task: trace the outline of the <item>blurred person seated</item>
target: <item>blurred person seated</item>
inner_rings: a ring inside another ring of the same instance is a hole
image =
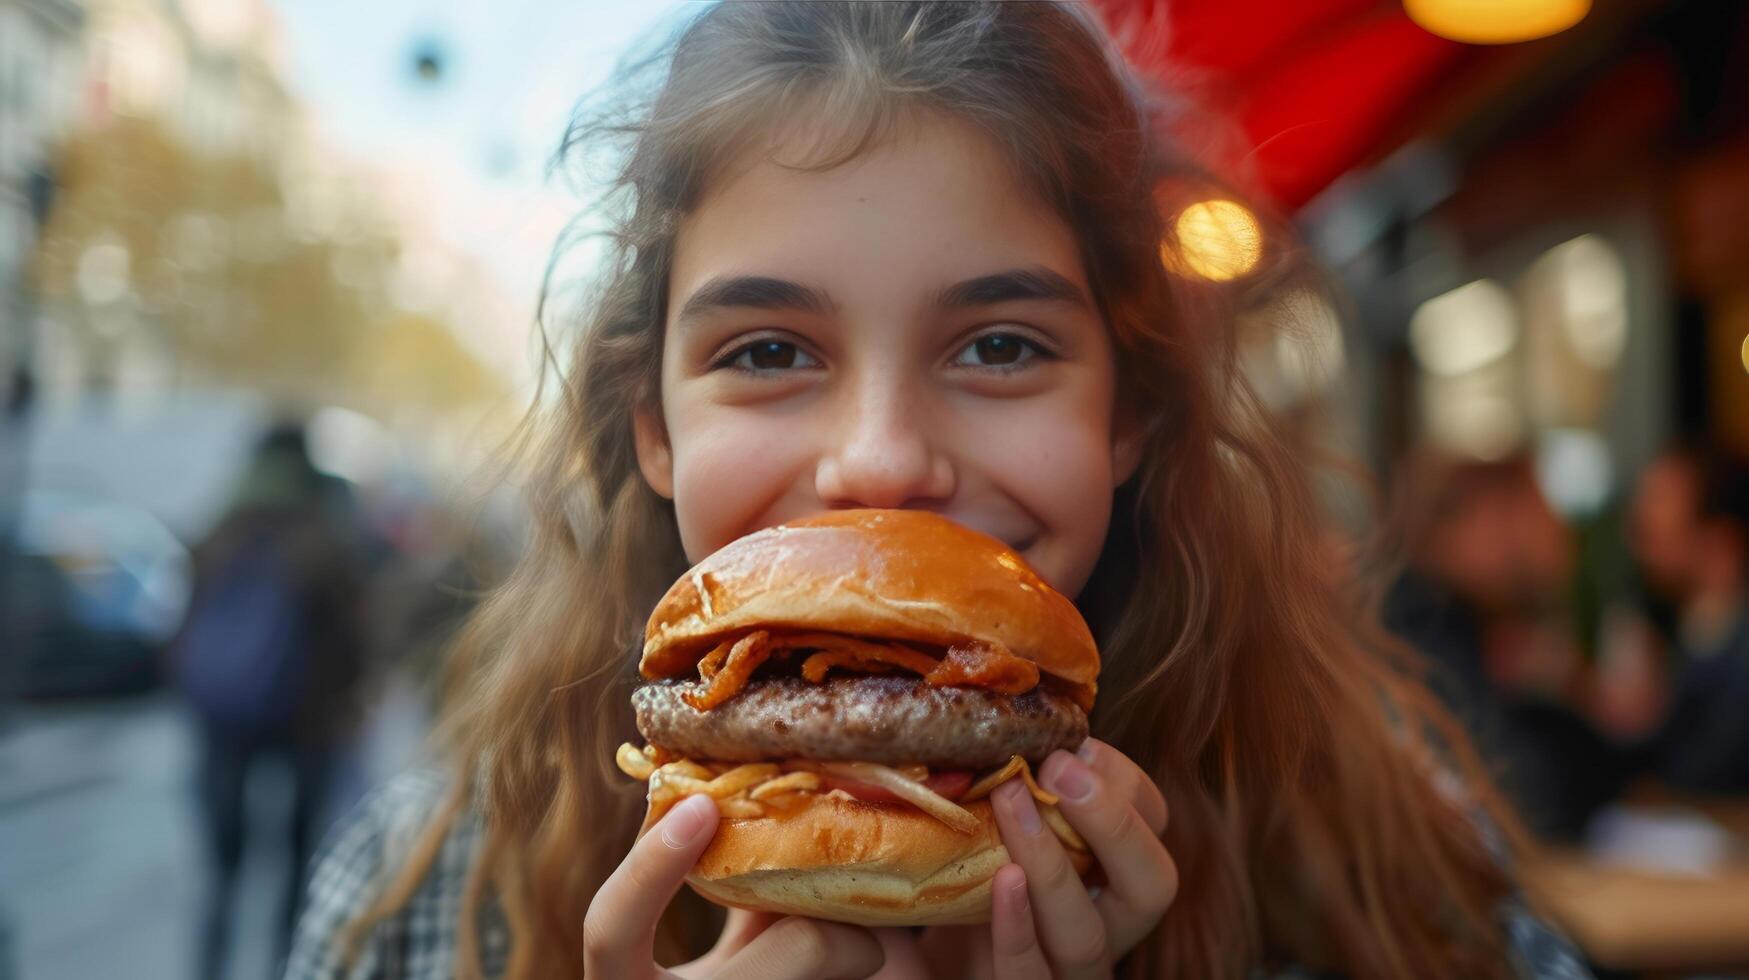
[[[1576,556],[1572,535],[1543,496],[1527,457],[1485,462],[1427,457],[1413,465],[1408,481],[1411,510],[1407,523],[1408,567],[1389,590],[1383,609],[1385,624],[1427,658],[1430,685],[1466,727],[1530,828],[1543,838],[1576,839],[1590,815],[1620,789],[1622,768],[1611,746],[1572,705],[1583,669],[1569,598]]]
[[[244,853],[247,779],[262,761],[276,760],[291,777],[291,803],[278,849],[290,859],[277,953],[283,958],[304,883],[305,868],[323,829],[316,824],[339,752],[360,719],[364,675],[360,553],[351,540],[357,533],[345,484],[318,472],[309,459],[301,426],[282,423],[262,436],[225,514],[195,551],[195,591],[184,623],[171,648],[171,675],[196,717],[202,746],[197,797],[210,842],[215,874],[204,926],[202,976],[223,977],[235,888]]]
[[[1642,473],[1629,517],[1629,541],[1648,595],[1648,618],[1670,649],[1663,711],[1640,744],[1651,773],[1673,790],[1706,794],[1749,794],[1749,463],[1718,450],[1684,446],[1664,453]]]

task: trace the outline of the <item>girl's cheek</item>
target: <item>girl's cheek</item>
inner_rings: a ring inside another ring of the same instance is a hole
[[[1100,397],[1066,398],[1003,429],[1004,438],[990,441],[985,451],[989,469],[998,485],[1035,515],[1047,528],[1046,548],[1035,558],[1041,574],[1068,595],[1077,593],[1097,562],[1108,529],[1114,488],[1114,473],[1109,411]]]
[[[955,426],[961,456],[977,461],[978,467],[1024,503],[1035,503],[1041,519],[1066,510],[1081,511],[1086,500],[1111,496],[1111,446],[1108,415],[1092,400],[1063,398],[1013,405],[994,403],[986,412],[974,414]]]
[[[698,426],[675,438],[675,509],[687,558],[696,562],[728,542],[770,523],[768,515],[779,514],[793,501],[808,467],[808,433],[800,427],[774,426],[769,420],[738,417],[734,410],[717,408]]]

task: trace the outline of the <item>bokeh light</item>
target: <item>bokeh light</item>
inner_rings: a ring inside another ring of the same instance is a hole
[[[1521,42],[1556,34],[1573,26],[1583,19],[1590,10],[1590,0],[1404,0],[1404,8],[1412,20],[1428,32],[1456,41],[1474,44],[1503,44]]]
[[[1256,268],[1262,252],[1262,229],[1257,219],[1248,208],[1232,200],[1211,200],[1194,203],[1183,209],[1174,220],[1174,241],[1163,248],[1161,255],[1170,269],[1216,282],[1225,282],[1244,276]]]
[[[1496,282],[1483,278],[1426,301],[1413,314],[1410,325],[1411,348],[1417,360],[1428,373],[1446,377],[1463,375],[1493,363],[1513,348],[1518,336],[1517,318],[1510,295]]]
[[[1532,266],[1530,276],[1548,276],[1554,287],[1561,335],[1575,356],[1586,365],[1597,370],[1610,370],[1622,355],[1628,335],[1628,288],[1626,268],[1617,250],[1599,235],[1586,234],[1554,247]]]

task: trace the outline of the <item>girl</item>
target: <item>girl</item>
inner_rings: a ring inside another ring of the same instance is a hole
[[[291,977],[641,977],[714,947],[675,973],[688,976],[1104,976],[1230,977],[1307,970],[1362,977],[1576,976],[1580,971],[1556,940],[1517,910],[1502,853],[1477,827],[1507,827],[1461,739],[1328,567],[1307,479],[1234,366],[1234,308],[1173,275],[1157,191],[1200,177],[1170,151],[1098,29],[1079,11],[1051,3],[732,3],[708,7],[680,34],[648,106],[591,133],[625,137],[614,255],[537,450],[529,553],[465,633],[451,729],[455,772],[393,783],[336,840],[315,875]],[[1042,773],[1107,870],[1103,889],[1082,888],[1023,792],[998,802],[999,826],[1015,863],[999,875],[990,927],[870,933],[850,926],[711,911],[689,894],[669,904],[716,824],[709,801],[681,805],[634,845],[644,800],[612,766],[613,747],[633,733],[628,696],[643,625],[658,596],[689,564],[743,534],[821,509],[856,506],[929,508],[1006,540],[1086,614],[1103,652],[1094,741],[1049,760]]]

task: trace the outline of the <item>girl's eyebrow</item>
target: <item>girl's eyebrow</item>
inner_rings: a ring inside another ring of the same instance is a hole
[[[769,276],[737,276],[713,278],[693,292],[677,315],[677,325],[683,326],[712,312],[727,309],[789,310],[820,314],[836,313],[838,305],[826,291],[800,283]],[[936,308],[946,311],[1026,300],[1063,302],[1086,309],[1093,308],[1083,289],[1059,273],[1043,266],[1012,269],[964,280],[941,289],[934,298]]]
[[[791,310],[827,315],[836,311],[837,305],[825,291],[796,282],[765,276],[714,277],[693,292],[681,309],[676,319],[677,325],[684,326],[712,312],[725,309]]]
[[[945,288],[937,294],[934,305],[945,311],[1017,301],[1052,301],[1066,303],[1088,309],[1093,308],[1084,291],[1066,277],[1045,266],[1007,270],[962,281]]]

